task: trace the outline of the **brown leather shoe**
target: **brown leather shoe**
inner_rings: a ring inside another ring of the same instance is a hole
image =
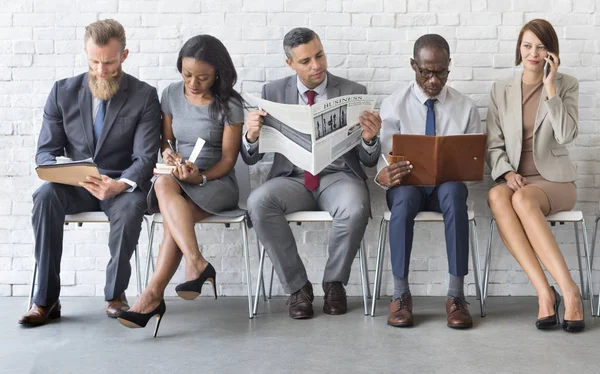
[[[387,319],[387,324],[391,326],[398,327],[410,327],[414,325],[413,315],[412,310],[413,305],[412,300],[412,296],[409,294],[405,294],[400,298],[396,299],[391,302],[389,308],[389,313]]]
[[[291,294],[287,302],[289,305],[289,316],[294,319],[305,319],[312,318],[314,314],[312,303],[314,299],[312,284],[308,281],[302,288],[295,292]]]
[[[19,319],[18,323],[23,325],[32,326],[37,326],[44,325],[48,320],[57,319],[61,317],[61,306],[60,301],[56,301],[56,302],[46,307],[38,305],[34,303],[26,314],[25,314]]]
[[[118,311],[122,311],[124,312],[129,310],[129,305],[124,292],[116,298],[112,300],[107,301],[106,308],[106,312],[107,316],[113,318],[117,318]]]
[[[461,329],[471,328],[473,324],[471,315],[468,309],[466,300],[461,297],[452,297],[446,301],[446,309],[448,316],[447,322],[447,326],[452,328]]]
[[[323,287],[324,291],[324,304],[323,309],[324,313],[332,315],[339,315],[347,313],[347,302],[346,293],[342,282],[330,282],[328,283],[324,283]]]

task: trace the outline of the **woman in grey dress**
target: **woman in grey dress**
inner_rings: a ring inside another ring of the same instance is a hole
[[[185,270],[185,282],[175,287],[179,296],[188,300],[195,299],[201,292],[202,286],[207,280],[212,283],[216,300],[216,270],[200,253],[193,225],[211,215],[237,208],[238,192],[234,170],[241,142],[243,119],[242,97],[233,89],[237,75],[231,58],[223,44],[217,39],[208,35],[198,35],[188,40],[179,52],[177,67],[184,80],[169,85],[162,93],[162,154],[164,163],[175,166],[170,175],[161,175],[154,178],[153,187],[148,196],[149,212],[160,212],[163,217],[164,234],[158,256],[155,272],[148,286],[129,311],[120,313],[117,318],[126,327],[144,327],[151,317],[158,315],[155,336],[160,320],[166,309],[163,297],[166,286],[175,273],[183,255],[186,261]],[[205,143],[195,163],[187,161],[198,138],[204,139]],[[172,151],[169,142],[177,144],[177,154]]]

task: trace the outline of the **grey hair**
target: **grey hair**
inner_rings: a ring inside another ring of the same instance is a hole
[[[291,53],[291,49],[292,49],[300,45],[306,44],[310,42],[315,39],[320,40],[319,36],[312,30],[307,28],[300,27],[290,30],[285,36],[283,42],[283,46],[285,54],[288,59],[292,59]]]

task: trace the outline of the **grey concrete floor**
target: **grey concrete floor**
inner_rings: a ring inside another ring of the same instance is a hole
[[[23,328],[16,323],[25,306],[25,298],[0,298],[0,373],[100,373],[113,372],[136,373],[305,373],[309,372],[330,373],[468,372],[487,373],[600,373],[600,321],[586,315],[586,331],[579,334],[568,334],[559,329],[545,332],[536,330],[534,324],[537,312],[536,299],[531,297],[489,297],[488,317],[480,318],[478,304],[474,298],[468,298],[475,325],[473,329],[461,331],[447,328],[443,297],[418,297],[414,299],[415,327],[407,329],[393,328],[386,325],[388,298],[379,300],[376,317],[364,316],[361,298],[349,298],[349,313],[342,316],[329,316],[322,313],[322,298],[315,301],[316,317],[311,320],[294,321],[287,317],[286,298],[275,298],[260,305],[259,314],[251,321],[247,316],[247,302],[245,298],[222,297],[216,301],[205,297],[190,302],[175,298],[167,298],[167,310],[156,339],[152,338],[154,321],[144,329],[128,329],[104,315],[102,298],[62,298],[63,317],[59,321],[35,328]]]

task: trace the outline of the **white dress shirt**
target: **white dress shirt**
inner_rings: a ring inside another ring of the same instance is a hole
[[[430,97],[424,94],[414,80],[406,87],[400,88],[382,101],[380,112],[382,119],[381,139],[382,143],[381,151],[385,159],[392,148],[392,139],[394,134],[425,134],[426,129],[427,107],[425,103]],[[435,97],[436,101],[434,105],[436,130],[436,136],[483,133],[483,127],[476,104],[467,96],[448,86],[444,86],[440,94]],[[387,186],[380,185],[377,181],[378,175],[387,164],[384,160],[380,159],[377,166],[378,171],[374,181],[387,191]]]
[[[94,122],[100,106],[101,102],[101,100],[92,95],[92,105],[93,103],[92,112],[92,123]],[[122,178],[118,180],[129,185],[131,187],[124,192],[133,192],[137,186],[138,185],[134,182],[126,178]],[[106,104],[106,106],[105,115],[106,115],[110,103],[109,99]]]

